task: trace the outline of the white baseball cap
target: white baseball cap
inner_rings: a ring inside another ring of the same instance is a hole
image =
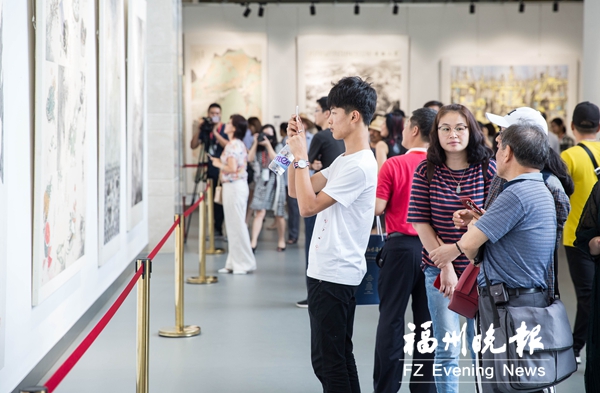
[[[521,122],[531,122],[539,125],[546,134],[548,134],[548,124],[539,111],[529,107],[521,107],[512,111],[505,116],[504,117],[486,112],[486,118],[493,124],[506,128],[514,124]]]

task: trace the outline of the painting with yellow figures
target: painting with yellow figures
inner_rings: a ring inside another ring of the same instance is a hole
[[[485,116],[486,112],[503,115],[519,107],[531,107],[545,114],[548,120],[558,117],[569,120],[577,98],[576,79],[577,67],[570,58],[565,61],[555,60],[549,61],[545,64],[538,64],[539,60],[514,64],[451,64],[446,64],[441,68],[445,71],[442,76],[442,101],[450,103],[458,103],[467,106],[481,123],[487,123]]]

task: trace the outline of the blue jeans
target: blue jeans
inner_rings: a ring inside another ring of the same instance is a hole
[[[458,314],[448,309],[449,299],[444,297],[433,285],[433,284],[440,271],[437,267],[428,266],[424,271],[428,305],[433,325],[433,336],[437,341],[438,345],[435,351],[434,372],[434,377],[438,393],[451,393],[458,392],[458,381],[459,377],[454,375],[453,371],[455,367],[459,367],[459,358],[462,346],[462,342],[458,345],[450,344],[446,350],[446,344],[442,341],[446,333],[452,334],[453,331],[458,335],[462,328]],[[472,344],[475,332],[475,323],[474,319],[467,319],[467,326],[466,333],[467,347],[473,359],[475,355],[472,349]]]

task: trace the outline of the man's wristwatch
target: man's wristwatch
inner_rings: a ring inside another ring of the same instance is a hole
[[[309,166],[309,162],[308,161],[303,159],[299,159],[299,160],[294,162],[294,168],[300,169],[304,169],[308,167]]]

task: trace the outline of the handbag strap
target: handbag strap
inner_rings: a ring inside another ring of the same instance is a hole
[[[600,180],[600,168],[599,168],[596,160],[593,154],[587,146],[586,146],[581,142],[576,145],[584,149],[590,158],[594,167],[594,171],[598,179]]]

